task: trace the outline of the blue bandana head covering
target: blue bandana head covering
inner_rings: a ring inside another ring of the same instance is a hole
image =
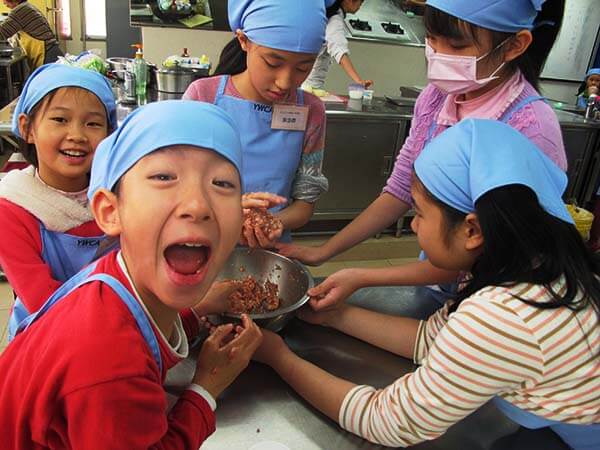
[[[109,82],[105,77],[94,71],[83,69],[62,64],[53,63],[41,66],[30,75],[25,84],[14,111],[12,122],[12,131],[15,136],[22,137],[19,131],[18,121],[19,115],[23,113],[28,115],[31,111],[47,94],[60,88],[69,87],[77,87],[87,90],[96,95],[105,107],[110,128],[115,129],[117,125],[116,106],[112,89]]]
[[[592,68],[587,72],[586,77],[586,79],[593,75],[600,75],[600,68]]]
[[[515,184],[527,186],[535,193],[541,206],[549,213],[568,223],[573,223],[573,219],[568,212],[561,198],[567,185],[567,175],[526,137],[508,125],[499,121],[478,119],[465,119],[442,133],[424,148],[414,164],[416,175],[431,194],[442,202],[464,213],[475,212],[475,203],[484,194],[498,187]]]
[[[251,41],[257,44],[274,49],[293,52],[317,54],[320,50],[325,40],[325,31],[327,20],[325,12],[326,0],[229,0],[228,8],[230,25],[233,31],[242,30]]]
[[[187,145],[212,150],[230,161],[241,175],[242,169],[242,149],[238,130],[232,118],[222,109],[214,105],[197,101],[172,100],[153,103],[139,108],[129,115],[117,130],[101,142],[96,151],[93,159],[88,198],[92,199],[96,191],[102,188],[111,190],[122,176],[143,157],[159,149],[176,145]]]
[[[535,20],[545,0],[427,0],[427,5],[433,7],[453,16],[475,25],[491,30],[510,33],[514,33],[526,29],[530,30],[535,28]]]

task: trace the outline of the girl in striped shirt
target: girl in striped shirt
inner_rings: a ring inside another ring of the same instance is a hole
[[[293,354],[278,335],[265,332],[265,341],[254,358],[269,365],[307,400],[346,429],[376,443],[392,446],[406,446],[433,439],[491,399],[510,419],[529,429],[549,427],[573,449],[600,449],[600,282],[600,263],[583,244],[561,199],[567,183],[566,175],[528,139],[509,126],[498,121],[467,119],[445,131],[428,145],[416,161],[411,192],[418,212],[411,224],[419,242],[435,267],[472,273],[455,298],[426,321],[390,316],[351,306],[316,313],[307,309],[300,314],[304,320],[336,329],[404,357],[411,357],[420,367],[383,389],[357,385],[332,375]]]

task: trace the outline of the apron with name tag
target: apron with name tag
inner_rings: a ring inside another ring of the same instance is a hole
[[[291,200],[292,184],[301,161],[304,143],[304,131],[292,131],[272,128],[273,107],[239,98],[225,95],[225,89],[230,76],[222,76],[215,100],[215,104],[223,109],[232,117],[239,129],[243,152],[242,174],[243,182],[243,193],[256,192],[267,192],[274,193]],[[297,105],[304,106],[304,95],[302,89],[297,89]],[[286,230],[281,240],[290,241],[290,231]],[[271,211],[279,211],[284,206],[277,206]]]

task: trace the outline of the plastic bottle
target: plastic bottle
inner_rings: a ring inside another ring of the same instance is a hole
[[[138,49],[135,54],[135,58],[133,63],[134,67],[135,80],[136,86],[136,94],[138,97],[146,95],[147,79],[148,68],[146,63],[143,57],[142,44],[136,44],[131,46]]]

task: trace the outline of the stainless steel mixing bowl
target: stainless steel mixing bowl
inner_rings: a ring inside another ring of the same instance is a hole
[[[305,304],[309,298],[307,291],[314,286],[314,281],[312,276],[304,266],[281,255],[270,251],[259,249],[252,249],[239,247],[234,250],[219,275],[218,279],[233,279],[240,280],[250,275],[261,281],[269,280],[279,286],[280,307],[274,311],[258,314],[249,315],[260,327],[275,331],[281,330],[289,320],[293,318],[296,310]],[[240,315],[227,313],[222,316],[225,321],[239,321]]]

